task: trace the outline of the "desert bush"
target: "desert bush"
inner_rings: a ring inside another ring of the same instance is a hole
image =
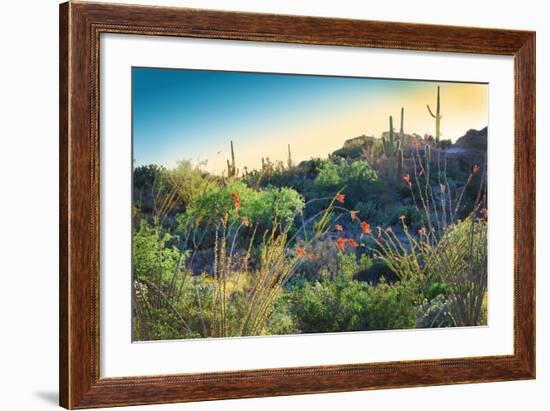
[[[159,225],[155,226],[150,224],[143,218],[133,233],[133,265],[134,275],[139,278],[166,280],[168,275],[172,274],[176,270],[178,263],[184,263],[187,253],[181,253],[175,245],[169,246],[168,244],[172,243],[173,238],[169,233],[163,232]]]
[[[322,189],[332,192],[337,191],[344,187],[350,192],[359,193],[369,188],[364,186],[377,181],[377,173],[369,165],[366,161],[349,161],[342,159],[324,162],[320,169],[315,181],[316,186]]]
[[[201,169],[204,164],[194,164],[190,161],[186,160],[178,161],[177,167],[165,171],[164,176],[173,190],[178,196],[184,205],[191,203],[196,198],[213,187],[218,183],[215,178]]]
[[[190,220],[195,223],[205,221],[215,222],[226,217],[230,223],[246,217],[252,226],[258,224],[261,231],[271,228],[274,221],[286,228],[292,224],[296,215],[300,213],[304,206],[304,199],[299,193],[290,188],[284,187],[280,188],[272,187],[257,191],[249,187],[243,182],[236,180],[230,180],[226,184],[212,186],[205,190],[193,201],[189,205],[186,211],[178,218],[180,231],[186,230]],[[240,203],[239,208],[235,207],[235,198],[239,199]]]
[[[288,305],[288,309],[294,321],[294,327],[304,333],[375,330],[398,329],[413,327],[415,323],[415,297],[414,290],[400,283],[390,285],[383,281],[375,286],[353,279],[347,275],[338,275],[334,280],[311,283],[305,282],[296,285],[284,298]]]
[[[141,190],[146,189],[150,189],[153,185],[156,179],[163,174],[167,170],[163,167],[155,164],[149,164],[151,165],[146,165],[135,167],[133,171],[133,188]]]

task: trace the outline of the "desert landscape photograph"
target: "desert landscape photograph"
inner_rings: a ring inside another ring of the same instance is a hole
[[[133,168],[132,231],[132,323],[133,341],[215,338],[483,326],[487,325],[488,290],[487,283],[487,179],[488,84],[438,81],[132,67]]]

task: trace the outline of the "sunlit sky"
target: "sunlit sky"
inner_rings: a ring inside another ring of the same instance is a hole
[[[295,163],[314,157],[326,158],[328,153],[340,148],[346,139],[364,134],[380,137],[381,133],[388,130],[388,116],[393,115],[395,131],[399,131],[400,108],[405,107],[405,133],[435,134],[435,121],[428,113],[426,103],[435,111],[437,86],[441,87],[442,138],[449,138],[454,141],[471,128],[479,129],[488,125],[488,84],[479,84],[300,75],[143,68],[133,68],[133,153],[135,165],[156,164],[173,167],[181,160],[190,160],[195,163],[207,161],[205,169],[220,174],[226,167],[226,159],[230,158],[230,140],[234,142],[237,166],[242,170],[245,165],[250,169],[260,168],[262,157],[286,161],[288,143]]]

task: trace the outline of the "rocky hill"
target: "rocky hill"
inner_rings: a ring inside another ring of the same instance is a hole
[[[479,130],[472,129],[468,130],[466,134],[458,139],[453,145],[453,147],[458,147],[463,148],[469,150],[477,150],[486,152],[487,148],[487,127]]]

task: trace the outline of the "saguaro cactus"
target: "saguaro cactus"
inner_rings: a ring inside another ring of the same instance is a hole
[[[234,150],[233,141],[230,142],[231,150],[231,161],[227,160],[227,172],[228,178],[235,177],[237,174],[237,170],[236,166]]]
[[[389,131],[388,138],[382,136],[383,147],[385,156],[388,158],[392,158],[396,156],[398,151],[400,148],[400,143],[399,139],[395,137],[393,126],[393,120],[392,116],[389,116]]]
[[[384,153],[389,162],[390,175],[394,175],[398,182],[401,177],[403,168],[403,153],[401,149],[401,141],[395,136],[393,128],[393,117],[389,115],[389,129],[388,138],[382,135],[382,140]]]
[[[429,104],[427,104],[427,108],[429,112],[429,113],[435,120],[435,137],[436,143],[439,143],[440,139],[440,124],[442,116],[440,110],[440,86],[438,86],[437,89],[436,113],[434,114],[430,108]]]
[[[396,178],[396,182],[399,183],[400,182],[403,175],[403,150],[399,148],[397,156],[397,161]]]
[[[290,144],[288,144],[288,154],[287,163],[289,171],[291,169],[293,165],[291,153]]]
[[[402,106],[401,110],[400,133],[401,138],[404,134],[404,109]]]

